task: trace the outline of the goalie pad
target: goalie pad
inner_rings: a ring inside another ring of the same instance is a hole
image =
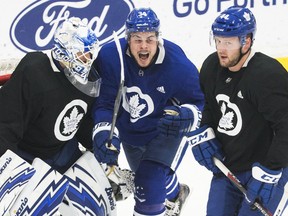
[[[134,183],[135,173],[132,171],[128,169],[122,169],[118,166],[114,165],[115,166],[110,166],[106,164],[101,164],[102,167],[112,187],[114,195],[115,195],[116,201],[120,201],[125,200],[133,193],[134,193]]]
[[[31,165],[16,154],[8,149],[0,158],[0,215],[7,215],[11,207],[15,201],[17,197],[29,180],[34,174],[35,170]]]
[[[69,185],[69,184],[66,178],[58,172],[54,170],[47,164],[39,158],[34,158],[32,165],[35,168],[36,172],[26,185],[17,198],[15,202],[9,211],[11,216],[22,215],[29,215],[33,216],[44,215],[49,216],[55,215],[61,203]]]
[[[66,215],[63,211],[71,211],[67,215],[77,215],[82,216],[86,215],[97,216],[117,216],[116,200],[111,186],[107,178],[100,165],[94,156],[91,152],[87,151],[64,173],[65,177],[68,179],[70,186],[66,194],[65,199],[66,204],[62,203],[59,210],[62,215]]]

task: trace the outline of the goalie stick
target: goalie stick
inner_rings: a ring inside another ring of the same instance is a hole
[[[117,150],[112,144],[112,140],[115,127],[116,123],[116,121],[120,105],[122,93],[124,85],[124,63],[123,58],[122,51],[119,39],[115,31],[113,31],[113,35],[117,50],[119,55],[120,65],[120,82],[119,87],[115,101],[114,106],[113,115],[110,132],[109,137],[107,143],[107,147],[112,150],[117,151]]]
[[[215,164],[231,182],[242,192],[246,199],[247,201],[247,191],[246,189],[237,178],[221,161],[215,157],[213,157],[214,162]],[[216,137],[214,132],[212,128],[208,128],[202,132],[198,134],[193,134],[192,136],[186,137],[188,144],[192,146],[193,147],[200,144],[204,142],[212,139]],[[268,210],[259,202],[255,201],[254,203],[250,203],[256,208],[265,216],[272,216],[273,214]]]

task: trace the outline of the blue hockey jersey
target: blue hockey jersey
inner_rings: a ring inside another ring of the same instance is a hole
[[[158,49],[154,62],[148,68],[141,68],[130,53],[126,39],[120,39],[124,64],[124,86],[121,104],[119,110],[116,126],[119,131],[121,141],[129,144],[138,146],[145,145],[159,133],[157,130],[157,124],[160,118],[163,117],[163,111],[166,106],[178,104],[195,104],[201,111],[204,104],[204,97],[199,84],[199,73],[196,67],[187,57],[181,48],[177,45],[167,40],[160,39]],[[93,112],[94,124],[101,122],[112,122],[114,104],[120,82],[120,61],[115,42],[111,42],[102,47],[97,58],[94,63],[94,66],[98,71],[102,79],[100,94],[94,105]]]

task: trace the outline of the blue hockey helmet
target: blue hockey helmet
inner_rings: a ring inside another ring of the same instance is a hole
[[[236,6],[232,6],[230,7],[224,11],[217,17],[212,25],[212,30],[213,36],[232,37],[237,36],[240,38],[241,44],[245,43],[245,38],[248,34],[252,34],[251,35],[252,42],[254,40],[256,31],[256,20],[252,12],[247,8],[240,7]]]
[[[160,34],[159,33],[160,25],[160,21],[157,16],[155,12],[150,8],[134,8],[129,14],[126,21],[126,36],[128,36],[133,32],[156,32],[156,35]]]
[[[75,77],[75,79],[81,83],[86,84],[88,80],[88,76],[93,62],[96,57],[97,57],[99,49],[99,43],[95,33],[87,26],[87,23],[83,22],[80,18],[76,17],[71,17],[63,22],[57,29],[54,35],[54,47],[52,51],[53,58],[65,65],[69,70],[71,74]]]

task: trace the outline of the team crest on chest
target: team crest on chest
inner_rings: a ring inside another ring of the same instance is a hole
[[[130,112],[130,120],[133,124],[134,123],[140,119],[152,113],[154,109],[154,104],[151,98],[148,94],[143,94],[140,88],[134,86],[132,87],[124,87],[123,96],[123,107],[129,114]]]
[[[87,104],[83,101],[78,99],[72,101],[68,104],[65,107],[62,111],[57,118],[54,128],[54,133],[57,139],[61,141],[65,141],[69,140],[74,136],[77,131],[78,130],[80,121],[82,120],[87,111]]]
[[[230,136],[234,136],[238,134],[240,131],[242,127],[242,119],[240,111],[237,105],[231,102],[229,97],[228,96],[223,94],[216,95],[216,99],[220,107],[220,110],[222,114],[222,116],[219,122],[217,130],[222,133],[226,134]]]

